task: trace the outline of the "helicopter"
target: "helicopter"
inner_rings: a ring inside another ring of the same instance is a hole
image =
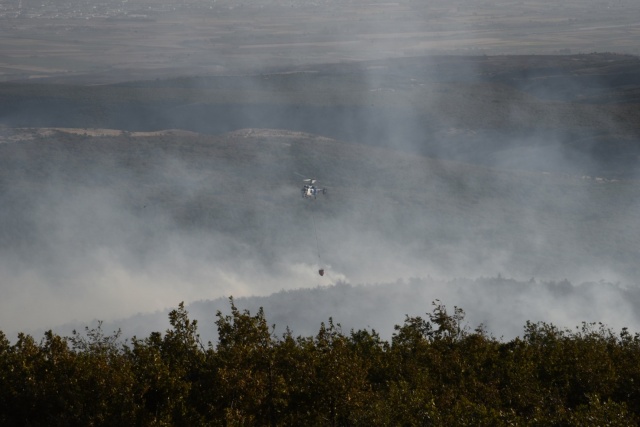
[[[301,188],[302,198],[309,199],[311,198],[316,199],[318,194],[327,194],[327,188],[318,188],[315,184],[318,180],[311,178],[307,178],[302,181],[306,184]]]

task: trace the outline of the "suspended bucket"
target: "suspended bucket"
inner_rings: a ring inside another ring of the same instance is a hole
[[[324,276],[324,269],[320,269],[318,272],[320,276]]]

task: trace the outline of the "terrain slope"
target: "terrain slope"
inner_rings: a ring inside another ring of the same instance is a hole
[[[182,300],[214,299],[224,295],[247,296],[333,283],[390,283],[400,278],[421,277],[455,278],[503,275],[523,279],[620,282],[624,286],[635,286],[638,275],[636,256],[640,233],[638,213],[638,57],[597,53],[592,55],[488,57],[437,57],[304,66],[255,75],[190,77],[95,86],[34,83],[0,84],[0,212],[3,283],[7,283],[2,323],[18,327],[22,307],[33,307],[30,326],[64,322],[70,318],[105,318],[164,308]],[[314,201],[300,198],[302,177],[316,178],[329,194]],[[318,277],[317,269],[326,268],[326,277]]]

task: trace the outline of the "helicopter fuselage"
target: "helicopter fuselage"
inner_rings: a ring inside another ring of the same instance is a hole
[[[303,198],[313,198],[315,199],[319,193],[324,194],[328,191],[324,188],[318,188],[314,185],[304,185],[302,188],[301,192]]]
[[[312,198],[310,197],[316,198],[317,194],[317,189],[315,186],[311,185],[304,185],[302,189],[302,197],[305,198]]]

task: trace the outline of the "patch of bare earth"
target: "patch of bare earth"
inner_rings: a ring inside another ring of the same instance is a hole
[[[175,129],[164,130],[149,132],[131,132],[115,129],[93,128],[0,128],[0,143],[5,143],[27,141],[39,138],[45,138],[53,136],[59,133],[82,135],[89,137],[116,137],[120,136],[137,137],[150,137],[170,135],[177,136],[197,136],[197,132]]]
[[[232,138],[276,138],[297,139],[301,139],[313,141],[319,141],[330,142],[335,141],[334,139],[308,133],[304,132],[294,131],[279,129],[251,128],[246,128],[226,133],[225,136]]]

